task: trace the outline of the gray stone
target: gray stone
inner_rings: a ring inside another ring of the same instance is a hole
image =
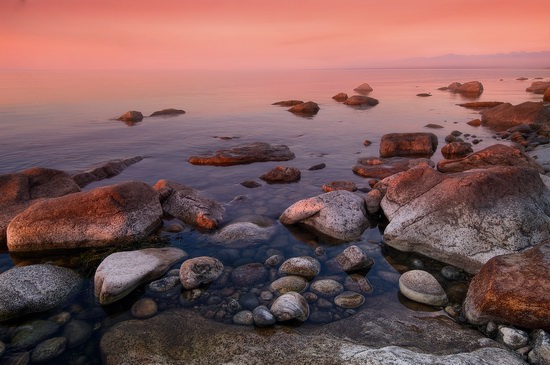
[[[181,284],[179,277],[179,270],[177,270],[177,274],[176,275],[168,276],[164,278],[157,280],[151,282],[148,286],[149,289],[156,292],[165,292]]]
[[[457,268],[453,266],[446,266],[441,269],[441,275],[446,279],[450,281],[454,281],[463,280],[464,278],[464,274]]]
[[[44,362],[52,360],[60,355],[65,351],[67,340],[65,337],[55,337],[45,341],[41,343],[32,351],[31,356],[31,362],[36,363]]]
[[[279,275],[294,275],[301,276],[307,279],[311,279],[318,275],[320,271],[320,263],[315,259],[311,257],[307,256],[301,256],[288,259],[280,266],[279,271]]]
[[[535,365],[550,365],[550,335],[541,329],[533,331],[530,335],[531,342],[533,349],[529,352],[528,357],[529,363]]]
[[[278,295],[281,295],[292,291],[300,293],[307,289],[308,283],[306,279],[301,276],[291,275],[289,276],[282,277],[272,282],[269,286],[269,290]]]
[[[337,306],[348,309],[352,309],[357,308],[364,304],[365,300],[364,296],[358,293],[351,291],[345,291],[334,298],[334,302]]]
[[[79,346],[85,342],[91,337],[92,333],[92,327],[86,322],[82,320],[73,320],[64,326],[62,334],[67,340],[67,348],[73,348]]]
[[[245,309],[249,310],[253,310],[260,305],[260,302],[258,298],[254,293],[250,292],[244,294],[240,296],[239,300],[239,304]]]
[[[310,286],[310,290],[319,296],[324,297],[334,297],[344,291],[344,287],[336,281],[331,279],[324,279],[318,280],[312,282]]]
[[[254,309],[252,313],[254,322],[255,325],[261,327],[268,327],[272,326],[276,323],[276,319],[275,317],[269,310],[266,306],[259,306]]]
[[[138,286],[149,282],[163,275],[174,263],[183,258],[187,257],[187,253],[178,248],[172,247],[164,248],[151,248],[135,251],[119,252],[109,255],[98,267],[95,274],[94,279],[95,294],[98,298],[101,304],[110,304],[124,297],[134,290]]]
[[[212,241],[217,245],[229,248],[244,248],[258,245],[258,244],[269,240],[273,235],[275,231],[274,221],[266,217],[260,216],[244,216],[224,226],[216,233],[212,237]]]
[[[368,192],[365,196],[365,200],[366,208],[368,214],[375,214],[380,211],[380,204],[382,200],[383,196],[382,192],[377,189],[372,189],[372,190]]]
[[[20,267],[15,267],[1,274],[0,275],[0,321],[15,318],[22,315],[33,313],[37,313],[49,310],[59,306],[71,300],[79,291],[83,283],[82,279],[75,271],[57,266],[40,264]]]
[[[253,325],[254,323],[253,313],[248,310],[244,310],[239,312],[233,316],[233,323],[240,325]]]
[[[365,254],[362,249],[355,245],[352,245],[348,247],[335,258],[335,260],[343,271],[350,272],[370,268],[375,262]]]
[[[309,316],[309,305],[303,296],[295,292],[289,292],[277,298],[270,307],[271,312],[279,322],[288,321],[294,319],[301,322],[306,321]]]
[[[299,201],[292,205],[283,212],[279,219],[284,224],[289,224],[302,223],[313,228],[322,233],[340,240],[353,240],[359,238],[369,223],[366,217],[366,212],[364,199],[354,193],[342,190],[327,193],[311,198]]]
[[[401,293],[406,297],[414,301],[430,305],[437,306],[445,305],[448,301],[447,295],[441,286],[431,274],[425,271],[419,270],[412,270],[404,273],[399,280],[399,288]]]
[[[497,337],[497,341],[501,342],[507,346],[513,349],[518,349],[523,347],[527,345],[529,341],[529,337],[526,332],[515,328],[502,325],[498,327]]]
[[[59,329],[59,325],[51,321],[43,320],[34,320],[25,323],[18,327],[13,334],[11,340],[10,349],[15,351],[26,350],[34,347],[41,342],[53,335]]]
[[[215,258],[203,256],[186,260],[180,267],[180,279],[184,288],[189,289],[194,289],[201,285],[210,283],[217,279],[224,272],[224,267],[222,263]]]

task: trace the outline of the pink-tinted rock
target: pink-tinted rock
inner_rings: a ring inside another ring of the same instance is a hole
[[[277,166],[265,174],[260,176],[260,180],[261,179],[269,183],[289,183],[298,181],[301,177],[301,173],[299,169],[294,167]]]
[[[420,165],[425,165],[433,167],[435,166],[434,162],[428,159],[422,158],[393,157],[387,158],[379,158],[374,157],[370,158],[362,158],[358,160],[358,164],[353,167],[353,172],[359,176],[378,179],[382,179],[403,171],[405,171],[413,167]]]
[[[117,119],[121,121],[130,122],[139,122],[143,120],[143,115],[141,112],[137,111],[129,111],[117,118]]]
[[[379,102],[377,99],[361,95],[354,95],[345,100],[344,103],[345,105],[356,106],[374,106],[378,104]]]
[[[441,150],[441,152],[445,159],[452,159],[461,158],[473,153],[473,148],[472,150],[471,144],[462,142],[453,142],[444,146]]]
[[[474,119],[466,123],[469,125],[472,126],[477,127],[481,125],[481,120],[479,119]]]
[[[469,81],[471,82],[466,82],[466,83],[459,86],[454,92],[471,95],[480,95],[483,91],[483,85],[478,81]]]
[[[512,127],[523,124],[550,124],[550,106],[546,106],[541,102],[529,102],[529,101],[517,105],[513,105],[509,103],[502,104],[493,108],[490,108],[481,112],[481,120],[482,124],[487,126],[496,130],[505,130]]]
[[[274,105],[286,107],[291,107],[300,104],[305,103],[301,100],[284,100],[286,101],[281,101],[273,103],[272,105]]]
[[[546,102],[550,102],[550,88],[549,88],[544,92],[543,101]]]
[[[189,157],[188,162],[197,165],[205,165],[224,166],[246,164],[257,162],[274,161],[286,161],[294,159],[295,156],[286,145],[272,145],[262,142],[255,143],[236,146],[230,149],[223,150],[219,150],[210,155],[196,156]]]
[[[550,82],[546,81],[536,81],[532,82],[531,86],[526,89],[527,92],[531,92],[537,94],[544,94],[546,90],[550,87]]]
[[[289,111],[296,114],[309,115],[315,115],[320,109],[320,108],[317,103],[310,101],[299,104],[297,104],[291,107],[288,111]]]
[[[475,109],[479,109],[490,108],[503,104],[503,102],[495,101],[478,101],[476,102],[471,102],[458,104],[458,105],[466,108]]]
[[[348,99],[348,95],[347,94],[342,92],[343,93],[338,93],[331,98],[339,102],[343,102],[347,100]]]
[[[322,188],[323,191],[326,192],[338,190],[346,190],[352,192],[356,191],[357,189],[356,184],[350,181],[333,181],[331,182],[323,185]]]
[[[429,157],[437,150],[438,140],[436,135],[432,133],[418,133],[394,133],[383,135],[381,139],[380,150],[380,157],[408,157],[412,156],[421,157]]]
[[[98,181],[105,179],[110,178],[119,174],[125,169],[130,166],[142,160],[144,158],[141,156],[137,156],[132,158],[124,159],[111,160],[100,164],[93,167],[85,171],[76,173],[72,176],[75,181],[81,188],[93,182]]]
[[[364,83],[358,86],[359,87],[354,88],[354,92],[355,91],[362,93],[367,93],[373,91],[373,89],[368,83]]]

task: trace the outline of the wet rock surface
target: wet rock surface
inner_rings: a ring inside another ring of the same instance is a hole
[[[380,155],[382,158],[393,157],[430,157],[437,150],[438,140],[436,135],[432,133],[390,133],[382,136],[380,146]]]
[[[420,270],[411,270],[400,276],[399,283],[399,288],[401,293],[408,298],[414,301],[435,306],[441,306],[446,304],[448,300],[447,296],[444,290],[434,277],[428,272]]]
[[[375,106],[379,104],[379,100],[374,98],[365,96],[363,95],[353,95],[345,100],[343,103],[350,106],[362,107]]]
[[[123,114],[119,117],[116,119],[118,120],[126,122],[139,122],[143,120],[143,115],[141,112],[133,110],[134,111],[129,111]]]
[[[220,261],[211,257],[196,257],[185,261],[180,268],[180,279],[184,288],[189,289],[194,289],[204,284],[208,284],[217,279],[222,274],[224,267]]]
[[[93,182],[113,177],[119,174],[128,167],[143,160],[143,156],[136,156],[131,158],[112,160],[102,163],[82,172],[75,173],[71,176],[81,188]]]
[[[533,124],[542,125],[550,123],[550,107],[545,105],[541,102],[532,102],[528,101],[517,105],[513,105],[509,103],[505,103],[492,108],[487,109],[481,112],[481,119],[482,125],[485,125],[496,130],[504,130],[522,124]]]
[[[301,174],[300,169],[293,167],[277,166],[265,174],[260,176],[260,179],[272,184],[275,183],[291,183],[300,180]]]
[[[317,114],[320,109],[319,105],[317,103],[310,101],[299,104],[297,104],[291,107],[288,111],[293,113],[296,114],[310,116]]]
[[[153,112],[150,116],[151,117],[160,117],[158,116],[167,117],[181,115],[186,113],[184,110],[172,108],[167,108],[169,109],[161,109],[163,110]]]
[[[420,165],[435,166],[434,162],[428,159],[422,158],[394,157],[386,158],[368,157],[366,158],[362,158],[358,160],[358,164],[353,167],[353,172],[359,176],[379,179],[383,179],[400,172],[405,171],[413,167]]]
[[[201,156],[193,156],[189,157],[188,162],[197,165],[204,165],[225,166],[270,161],[286,161],[294,159],[295,156],[286,145],[272,145],[262,142],[255,143],[236,146],[230,149],[219,150],[212,154]]]

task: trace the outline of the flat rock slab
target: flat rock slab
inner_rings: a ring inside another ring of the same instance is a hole
[[[100,164],[82,172],[74,173],[72,176],[75,181],[81,188],[93,182],[113,177],[119,174],[128,167],[144,159],[142,156],[131,157],[133,158],[111,160]]]
[[[287,161],[295,158],[294,154],[286,145],[273,145],[262,142],[255,143],[236,146],[230,149],[218,150],[214,154],[201,156],[193,156],[189,157],[188,162],[192,164],[199,165],[228,166],[232,165],[247,164],[256,162],[277,161]]]
[[[15,252],[26,252],[63,249],[71,249],[91,247],[104,247],[124,243],[133,242],[145,237],[161,223],[162,210],[157,194],[148,184],[141,182],[126,182],[115,185],[98,188],[90,191],[76,193],[61,197],[43,200],[34,204],[29,208],[15,217],[8,226],[7,233],[9,250]]]
[[[379,179],[383,179],[400,172],[408,170],[413,167],[421,165],[431,166],[435,166],[435,163],[429,159],[423,158],[397,157],[381,158],[375,157],[359,158],[358,160],[358,164],[353,167],[352,171],[356,174],[363,177]]]
[[[458,104],[459,106],[471,109],[478,109],[491,108],[499,105],[504,104],[504,102],[494,101],[477,101],[479,102],[474,102],[464,103]]]
[[[550,106],[546,106],[541,102],[529,102],[529,101],[517,105],[513,105],[509,103],[505,103],[492,108],[487,109],[481,112],[481,120],[482,124],[496,130],[500,131],[523,124],[537,124],[541,125],[550,123]]]
[[[65,303],[78,293],[83,283],[82,279],[75,271],[65,268],[52,265],[41,264],[21,267],[15,267],[1,274],[0,275],[0,321],[15,318],[26,314],[43,312],[54,308]]]
[[[104,259],[97,269],[94,278],[95,295],[98,297],[100,304],[109,304],[121,299],[140,285],[150,282],[164,274],[175,262],[187,256],[185,252],[178,248],[171,247],[169,248],[150,248],[141,250],[115,253],[110,255]]]
[[[153,112],[150,116],[151,117],[170,117],[184,114],[186,113],[184,110],[172,108],[167,108],[169,109],[161,109],[163,110]]]

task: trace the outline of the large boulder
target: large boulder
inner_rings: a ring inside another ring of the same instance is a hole
[[[142,160],[143,156],[137,156],[132,158],[111,160],[95,166],[85,171],[75,173],[72,176],[75,181],[81,188],[93,182],[113,177],[119,174],[128,167]]]
[[[528,101],[517,105],[513,105],[509,103],[505,103],[481,112],[482,119],[481,117],[482,124],[487,126],[496,130],[503,130],[523,124],[550,124],[550,106],[546,106],[541,102],[532,102]]]
[[[65,268],[47,264],[40,264],[20,267],[15,267],[1,274],[0,275],[0,321],[12,319],[23,315],[47,311],[66,303],[74,297],[80,289],[83,283],[83,279],[75,271]]]
[[[536,81],[532,82],[531,86],[526,89],[527,92],[531,92],[535,94],[544,94],[547,89],[550,88],[550,82],[546,81]]]
[[[331,237],[342,240],[353,240],[359,238],[369,223],[367,219],[366,214],[364,199],[354,193],[342,190],[327,193],[310,198],[298,201],[285,210],[282,214],[279,219],[283,224],[289,224],[302,223],[313,228],[318,231]]]
[[[167,247],[165,248],[149,248],[140,250],[114,253],[105,258],[97,268],[94,278],[94,282],[95,294],[101,305],[110,304],[121,299],[130,293],[140,285],[150,282],[164,274],[175,262],[188,256],[183,250],[173,247]]]
[[[483,91],[483,85],[478,81],[471,81],[463,84],[458,87],[454,92],[463,94],[474,95],[480,95]]]
[[[40,201],[15,217],[8,226],[7,232],[8,250],[15,252],[24,252],[63,249],[71,249],[93,247],[103,247],[118,244],[134,242],[147,236],[161,223],[162,211],[157,194],[148,184],[141,182],[125,182],[119,184]]]
[[[489,260],[472,280],[464,305],[464,313],[469,322],[476,324],[485,324],[491,321],[511,324],[524,328],[550,330],[550,272],[550,241],[521,253],[498,256]]]
[[[459,173],[443,174],[429,167],[418,167],[390,177],[380,182],[381,189],[387,191],[380,205],[389,221],[385,230],[384,237],[386,244],[400,250],[417,252],[462,268],[474,274],[491,258],[498,255],[520,251],[540,243],[550,237],[550,191],[543,183],[537,171],[529,168],[500,166],[481,170],[472,170]]]
[[[154,189],[159,193],[163,211],[179,219],[188,224],[202,228],[209,229],[216,228],[223,219],[225,212],[225,208],[219,203],[215,201],[201,196],[197,190],[182,184],[177,183],[166,180],[160,180],[154,185]]]
[[[396,133],[386,134],[382,136],[380,146],[380,156],[384,158],[391,157],[430,157],[437,150],[438,142],[437,136],[432,133],[426,133],[421,132],[417,133]]]
[[[424,165],[434,167],[435,163],[429,159],[423,158],[393,157],[386,158],[370,157],[358,159],[357,164],[351,169],[354,173],[360,176],[369,178],[382,179],[403,171],[405,171],[415,166]]]
[[[59,170],[40,168],[32,168],[18,173],[0,175],[0,245],[6,244],[6,231],[9,223],[16,215],[22,212],[31,205],[45,198],[54,198],[81,191],[79,187],[69,174]]]
[[[189,157],[188,162],[197,165],[204,165],[225,166],[243,164],[247,164],[255,162],[276,161],[287,161],[295,158],[294,154],[286,145],[273,145],[262,142],[256,142],[256,143],[240,145],[227,150],[219,150],[210,155],[196,156]]]
[[[518,149],[500,144],[496,144],[462,158],[458,159],[444,160],[440,161],[437,165],[438,170],[445,173],[460,172],[475,169],[480,169],[498,166],[509,166],[526,167],[531,168],[543,174],[544,170],[541,165]]]
[[[127,122],[139,122],[143,120],[143,115],[142,113],[138,111],[132,110],[133,111],[128,111],[116,119],[122,121]]]

